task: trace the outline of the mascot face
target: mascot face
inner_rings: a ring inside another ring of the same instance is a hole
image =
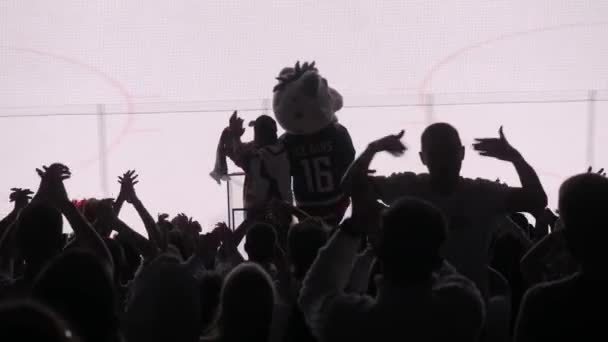
[[[274,89],[273,108],[277,121],[286,132],[293,134],[312,134],[337,121],[335,114],[342,106],[342,97],[337,91],[329,87],[327,81],[320,75],[314,65],[306,63],[300,68],[299,61],[294,68],[284,68],[278,77],[279,83]]]

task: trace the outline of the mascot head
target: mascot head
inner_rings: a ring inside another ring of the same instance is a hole
[[[275,86],[273,98],[273,110],[277,120],[281,127],[290,134],[312,134],[337,121],[335,114],[342,106],[342,96],[335,90],[329,87],[327,81],[319,74],[314,62],[310,64],[304,63],[301,67],[299,62],[293,67],[287,67],[282,70],[277,78],[279,84]]]

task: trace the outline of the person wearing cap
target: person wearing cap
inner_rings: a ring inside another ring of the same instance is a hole
[[[264,210],[272,200],[277,200],[292,203],[291,182],[289,161],[284,146],[278,141],[276,121],[268,115],[261,115],[248,125],[254,129],[254,139],[250,142],[242,143],[241,138],[245,130],[243,126],[243,119],[238,117],[236,110],[230,118],[230,124],[228,128],[230,140],[227,144],[226,155],[239,167],[245,171],[244,196],[244,205],[247,216],[255,216],[257,211]]]

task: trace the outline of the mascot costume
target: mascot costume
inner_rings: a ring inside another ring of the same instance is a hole
[[[347,169],[354,159],[355,151],[348,130],[338,122],[335,113],[342,108],[342,97],[336,90],[331,88],[315,67],[315,63],[299,65],[299,61],[294,67],[284,68],[276,79],[280,82],[273,88],[273,110],[278,123],[287,132],[280,138],[288,153],[296,207],[311,215],[325,219],[327,223],[337,225],[342,219],[350,203],[349,198],[340,189],[340,182]]]

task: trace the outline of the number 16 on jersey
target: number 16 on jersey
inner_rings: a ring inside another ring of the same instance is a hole
[[[309,192],[314,193],[322,193],[331,192],[335,190],[333,175],[330,168],[332,167],[330,158],[326,156],[320,156],[301,160],[300,162],[303,168],[307,187]]]

